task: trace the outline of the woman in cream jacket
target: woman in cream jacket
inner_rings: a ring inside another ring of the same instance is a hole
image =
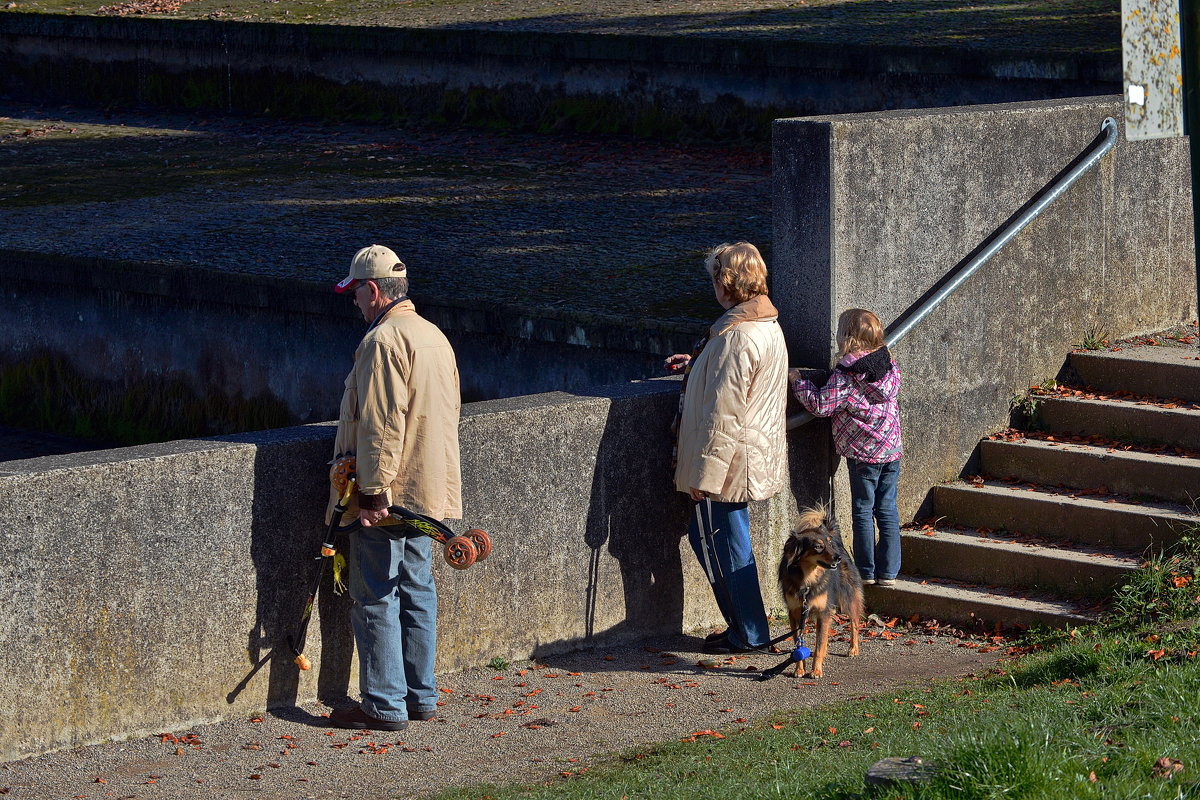
[[[767,270],[759,251],[752,244],[741,242],[714,247],[705,260],[718,303],[727,310],[713,325],[692,356],[677,354],[666,360],[668,369],[685,370],[677,427],[675,484],[696,502],[689,525],[689,540],[710,579],[728,630],[709,637],[703,651],[710,653],[740,652],[761,647],[770,639],[749,533],[748,501],[768,499],[784,486],[786,453],[787,354],[777,312],[767,295]]]

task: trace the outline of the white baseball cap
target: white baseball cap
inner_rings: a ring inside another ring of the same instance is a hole
[[[347,293],[355,290],[361,281],[382,278],[405,277],[407,272],[406,266],[392,250],[383,245],[373,245],[360,249],[352,259],[349,275],[333,287],[336,293]]]

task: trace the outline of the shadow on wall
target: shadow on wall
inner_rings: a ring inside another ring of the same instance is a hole
[[[630,389],[631,396],[609,404],[599,440],[582,533],[589,564],[582,599],[583,614],[582,639],[574,644],[586,646],[600,641],[620,641],[659,632],[677,634],[683,624],[685,595],[679,542],[686,532],[686,500],[672,485],[670,422],[673,416],[675,393],[643,387]],[[563,652],[562,641],[535,647],[534,658]],[[605,549],[616,565],[622,597],[616,598],[609,559],[605,557]]]
[[[251,667],[246,675],[229,693],[225,700],[232,705],[261,669],[269,668],[265,704],[268,709],[295,708],[298,699],[300,672],[286,640],[298,631],[311,580],[321,566],[317,556],[325,530],[320,520],[311,518],[312,509],[322,507],[327,484],[324,473],[328,442],[305,443],[305,456],[297,459],[295,451],[280,459],[280,449],[256,450],[250,552],[256,578],[257,600],[254,626],[246,633],[246,650]],[[347,703],[354,643],[348,621],[350,602],[348,594],[334,594],[332,572],[326,565],[304,650],[314,664],[317,698],[332,706]],[[307,465],[297,475],[296,464]]]

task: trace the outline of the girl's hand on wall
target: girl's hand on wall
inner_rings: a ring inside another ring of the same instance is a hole
[[[691,361],[691,354],[675,354],[668,357],[664,362],[663,366],[666,371],[673,373],[678,373],[683,371]]]

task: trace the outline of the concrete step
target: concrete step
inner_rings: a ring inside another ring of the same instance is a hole
[[[1025,628],[1037,625],[1069,627],[1096,622],[1099,614],[1081,609],[1078,603],[979,586],[923,581],[915,578],[901,577],[893,587],[865,586],[867,610],[881,609],[888,615],[908,618],[915,614],[921,618],[953,623],[971,629],[991,630],[998,624],[1003,628]]]
[[[938,529],[927,531],[913,531],[902,534],[903,569],[906,575],[946,578],[978,584],[1033,588],[1058,595],[1099,599],[1107,596],[1141,565],[1141,559],[1127,554],[1120,555],[1082,546],[1060,547],[962,529]]]
[[[1191,505],[1200,498],[1200,459],[1126,451],[1096,446],[1025,439],[1021,441],[984,440],[980,444],[980,464],[984,474],[1006,479],[1011,478],[1039,484],[1080,488],[1105,487],[1113,493],[1168,500]]]
[[[1082,383],[1106,391],[1125,391],[1164,398],[1178,398],[1191,401],[1200,401],[1200,350],[1193,347],[1141,347],[1117,352],[1103,351],[1082,351],[1070,353],[1067,363]]]
[[[1135,553],[1145,552],[1149,548],[1159,550],[1177,540],[1181,532],[1200,525],[1200,515],[1191,513],[1182,505],[1163,503],[1130,503],[1126,497],[1072,496],[1069,490],[1056,490],[1045,487],[1038,488],[987,481],[982,486],[959,482],[937,486],[932,489],[934,514],[960,526],[1015,532]]]
[[[1043,397],[1039,402],[1038,417],[1043,429],[1055,432],[1101,436],[1109,439],[1142,443],[1170,444],[1193,450],[1200,450],[1200,409],[1190,408],[1169,409],[1135,400],[1107,400]]]

